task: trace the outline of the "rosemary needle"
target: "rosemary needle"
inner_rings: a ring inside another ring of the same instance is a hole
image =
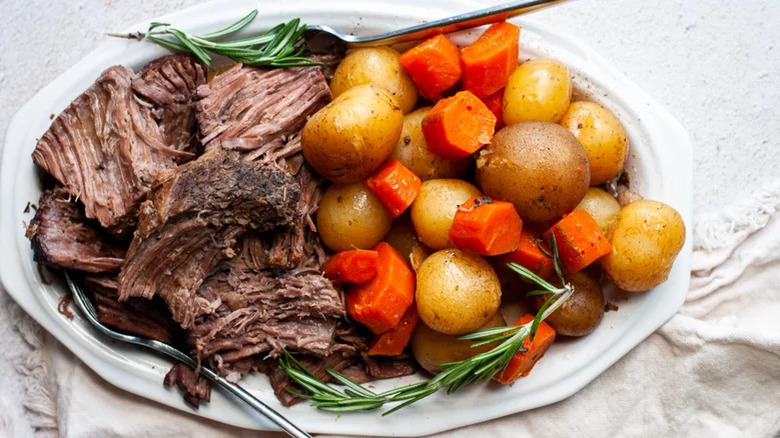
[[[300,23],[300,19],[296,18],[276,26],[258,35],[225,41],[220,40],[245,28],[257,17],[259,11],[253,10],[244,17],[222,29],[202,35],[194,35],[173,27],[170,23],[151,22],[146,34],[139,33],[123,36],[152,42],[168,49],[192,54],[207,66],[211,65],[212,59],[209,53],[224,56],[238,62],[251,66],[284,67],[321,65],[322,64],[304,56],[305,46],[303,35],[307,25]]]
[[[510,360],[519,352],[524,351],[523,345],[527,338],[532,340],[540,323],[563,304],[574,292],[573,286],[563,281],[555,237],[551,238],[553,251],[552,257],[556,272],[560,275],[563,287],[556,287],[521,265],[510,262],[507,266],[523,278],[536,284],[541,289],[531,294],[551,294],[531,322],[522,325],[486,329],[461,336],[457,339],[475,341],[470,347],[475,348],[489,344],[498,344],[491,349],[464,360],[440,364],[442,371],[431,379],[380,393],[374,392],[332,369],[327,370],[328,374],[345,388],[341,390],[334,385],[322,382],[285,349],[278,365],[290,378],[308,393],[304,394],[285,388],[290,393],[301,398],[312,400],[312,407],[331,412],[352,412],[378,409],[389,403],[401,402],[382,414],[387,415],[429,396],[442,389],[446,389],[449,395],[467,385],[488,380],[498,373],[503,373]]]

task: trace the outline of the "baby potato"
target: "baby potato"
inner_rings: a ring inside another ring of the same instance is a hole
[[[392,222],[390,215],[376,196],[362,183],[341,186],[333,185],[325,191],[317,211],[316,221],[319,234],[324,244],[333,251],[342,251],[356,248],[363,249],[370,249],[380,242],[390,229]]]
[[[569,106],[573,92],[572,82],[567,69],[563,64],[555,60],[542,58],[527,61],[516,68],[510,76],[504,92],[503,103],[503,121],[508,125],[524,121],[537,121],[558,122],[564,114]]]
[[[404,117],[402,133],[389,159],[396,159],[418,176],[422,181],[441,178],[457,178],[463,176],[466,172],[470,163],[468,159],[452,162],[429,151],[422,129],[422,120],[432,107],[424,107],[411,112]]]
[[[437,366],[442,363],[464,360],[493,348],[496,344],[490,344],[475,348],[471,348],[473,341],[458,340],[457,336],[440,333],[432,329],[423,323],[419,323],[414,332],[411,339],[411,345],[415,359],[423,368],[432,373],[437,373],[442,370]],[[491,319],[477,330],[507,326],[500,312],[496,312]]]
[[[421,245],[412,224],[410,214],[406,213],[394,220],[391,228],[383,240],[389,244],[411,264],[411,255],[416,247]]]
[[[588,156],[591,168],[591,186],[599,185],[615,177],[622,171],[628,151],[628,143],[626,131],[621,123],[613,113],[595,102],[578,101],[572,102],[559,124],[574,134],[585,150]]]
[[[478,188],[471,184],[462,180],[454,179],[432,179],[424,182],[411,208],[411,216],[413,224],[419,238],[424,244],[433,249],[442,249],[452,246],[449,237],[449,231],[459,206],[473,196],[481,194]]]
[[[601,265],[609,279],[618,287],[626,291],[635,292],[646,291],[664,282],[667,278],[674,261],[684,244],[686,232],[682,218],[676,210],[660,201],[638,200],[624,206],[608,237],[612,247],[612,252],[601,259]]]
[[[569,212],[580,202],[587,191],[590,179],[588,159],[583,148],[572,134],[557,124],[546,122],[523,122],[505,127],[494,136],[492,143],[483,148],[477,160],[477,181],[485,194],[497,199],[513,203],[524,221],[542,223],[556,221]]]
[[[568,336],[583,336],[593,331],[599,324],[605,312],[605,300],[602,289],[598,282],[582,271],[575,273],[569,273],[565,274],[565,280],[574,287],[574,294],[544,321],[550,324],[558,334]],[[551,295],[534,296],[537,311]]]
[[[604,190],[594,187],[590,187],[580,202],[574,209],[587,211],[597,223],[603,234],[607,236],[612,225],[617,221],[621,208],[617,200]]]
[[[332,94],[335,98],[354,86],[368,84],[377,84],[382,86],[392,94],[405,114],[411,111],[416,105],[418,98],[418,92],[416,86],[406,71],[399,62],[400,53],[390,47],[374,47],[354,50],[347,54],[337,67],[330,84]]]
[[[490,264],[478,255],[454,249],[447,249],[436,252],[425,259],[417,273],[416,301],[419,314],[423,322],[433,330],[450,335],[459,335],[474,331],[489,321],[497,311],[500,305],[501,289],[500,281]]]
[[[302,151],[307,162],[323,177],[337,184],[347,184],[359,181],[367,177],[382,164],[392,151],[400,135],[403,123],[403,115],[394,97],[385,89],[378,85],[371,84],[352,87],[309,118],[302,132]]]

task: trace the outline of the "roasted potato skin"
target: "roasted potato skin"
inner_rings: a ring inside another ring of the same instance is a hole
[[[458,340],[457,336],[440,333],[420,322],[413,333],[411,340],[412,351],[417,362],[428,372],[437,373],[442,370],[437,366],[442,363],[464,360],[493,348],[496,344],[490,344],[475,348],[470,347],[474,342]],[[491,319],[477,330],[506,326],[506,322],[500,313],[496,312]]]
[[[626,131],[619,119],[610,111],[597,103],[584,101],[572,102],[559,124],[569,130],[580,142],[588,155],[591,172],[591,186],[599,185],[618,176],[623,169],[628,152],[628,143]]]
[[[302,151],[307,162],[321,175],[330,181],[339,184],[348,184],[363,180],[382,164],[392,151],[400,136],[403,123],[403,115],[394,97],[385,89],[379,85],[371,84],[350,88],[312,116],[307,122],[302,131]]]
[[[457,179],[435,179],[426,181],[422,185],[420,191],[411,208],[411,216],[413,224],[419,238],[424,244],[433,249],[443,249],[452,246],[449,237],[449,231],[459,206],[473,196],[481,194],[477,187],[465,181]]]
[[[564,114],[570,105],[573,89],[572,82],[567,69],[562,63],[551,59],[540,58],[527,61],[517,67],[510,76],[503,97],[503,120],[508,125],[525,121],[536,121],[557,122]]]
[[[584,210],[588,212],[598,224],[603,234],[607,236],[611,228],[617,220],[620,213],[621,207],[617,200],[605,191],[599,188],[590,187],[580,202],[574,209],[577,210]]]
[[[500,307],[501,284],[491,265],[480,256],[455,249],[447,249],[436,252],[425,259],[417,273],[416,303],[421,320],[428,326],[438,332],[453,335],[460,335],[474,331],[491,319]]]
[[[348,185],[331,186],[324,193],[317,212],[316,222],[319,234],[324,244],[333,251],[342,251],[356,248],[363,249],[370,249],[382,240],[389,230],[392,224],[392,219],[386,209],[375,195],[362,182]]]
[[[418,92],[416,86],[399,61],[400,53],[390,47],[374,47],[357,49],[347,54],[339,64],[334,72],[330,85],[333,96],[337,97],[349,89],[358,85],[373,84],[381,85],[393,95],[401,108],[404,114],[410,112],[416,105],[418,98]]]
[[[471,161],[467,159],[456,161],[450,161],[429,151],[422,129],[422,120],[432,107],[424,107],[411,112],[404,117],[402,133],[389,159],[396,159],[418,176],[421,180],[425,181],[433,179],[454,178],[462,177],[466,172]]]
[[[547,122],[524,122],[504,127],[495,135],[491,144],[482,149],[477,160],[477,180],[485,195],[513,203],[524,222],[545,223],[556,221],[569,212],[581,201],[588,189],[590,180],[588,159],[583,148],[570,132],[556,124]]]
[[[612,247],[612,252],[601,259],[601,265],[608,278],[620,289],[631,292],[642,292],[656,287],[667,279],[676,257],[684,245],[686,234],[685,224],[677,211],[664,203],[647,200],[637,200],[623,207],[617,221],[612,228],[608,237]]]
[[[405,213],[394,220],[391,229],[386,235],[383,240],[389,244],[411,264],[411,255],[415,248],[421,244],[411,221],[410,213]]]
[[[584,272],[566,273],[564,279],[574,287],[574,294],[544,321],[549,324],[561,335],[578,337],[587,335],[597,327],[603,318],[605,311],[605,300],[601,285],[589,275]],[[534,303],[537,311],[550,296],[550,294],[534,297]]]

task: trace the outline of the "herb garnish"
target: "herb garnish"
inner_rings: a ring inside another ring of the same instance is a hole
[[[258,14],[258,10],[254,10],[236,22],[220,30],[203,35],[197,36],[173,27],[170,23],[151,22],[147,34],[139,33],[122,36],[142,40],[147,40],[172,50],[189,53],[195,56],[206,65],[211,66],[211,53],[225,56],[235,61],[251,66],[262,66],[283,67],[320,65],[321,64],[303,55],[306,48],[303,34],[307,26],[300,23],[300,19],[296,18],[278,25],[271,29],[258,35],[229,41],[214,41],[227,36],[236,33],[251,23]]]
[[[374,392],[332,369],[325,370],[335,381],[343,385],[343,390],[322,382],[286,350],[278,365],[291,379],[305,390],[306,394],[285,388],[290,393],[298,397],[312,401],[311,405],[325,411],[334,412],[347,412],[373,410],[393,402],[401,402],[382,414],[387,415],[445,388],[450,395],[468,384],[489,380],[496,374],[505,370],[506,366],[515,354],[524,350],[522,346],[527,337],[533,340],[539,323],[560,307],[574,292],[573,287],[564,281],[560,268],[556,241],[553,234],[552,241],[554,267],[564,287],[556,287],[521,265],[510,263],[506,265],[523,278],[537,285],[540,289],[528,293],[527,296],[551,294],[537,313],[533,321],[522,325],[486,329],[461,336],[457,339],[474,341],[470,348],[496,343],[500,343],[490,350],[478,354],[468,359],[441,364],[442,371],[431,379],[379,393]]]

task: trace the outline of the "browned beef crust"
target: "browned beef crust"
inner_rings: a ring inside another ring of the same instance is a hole
[[[198,159],[162,174],[153,194],[142,205],[138,226],[119,277],[120,301],[135,296],[149,298],[157,294],[165,300],[175,320],[185,328],[190,328],[198,315],[213,311],[219,305],[196,295],[198,288],[221,260],[232,257],[237,238],[247,229],[266,231],[292,222],[298,215],[299,188],[294,179],[284,172],[256,162],[241,161],[235,152],[218,149],[206,153]]]

